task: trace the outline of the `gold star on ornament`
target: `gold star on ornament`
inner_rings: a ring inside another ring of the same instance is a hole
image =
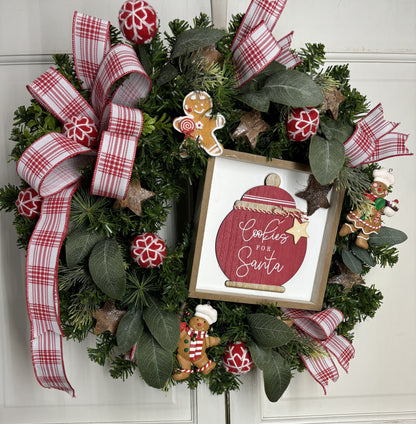
[[[94,331],[94,334],[97,335],[109,330],[112,334],[116,334],[117,328],[120,321],[126,312],[127,311],[123,311],[117,310],[113,301],[106,301],[104,305],[101,309],[96,310],[92,312],[92,315],[97,321]]]
[[[115,201],[114,206],[115,209],[128,207],[132,211],[137,215],[140,216],[142,211],[142,202],[156,195],[153,192],[146,190],[141,187],[140,181],[136,180],[137,181],[131,181],[128,188],[126,198],[123,200],[119,200]]]
[[[286,233],[293,235],[294,239],[294,243],[297,244],[301,237],[309,238],[309,236],[306,231],[307,225],[308,227],[309,222],[300,223],[297,219],[294,219],[293,226],[293,227],[287,230],[286,229]]]
[[[324,101],[322,105],[322,110],[329,110],[334,120],[337,120],[338,116],[339,106],[346,98],[341,92],[334,87],[333,89],[323,91]]]
[[[232,135],[233,138],[246,137],[249,142],[253,150],[256,147],[258,135],[263,132],[267,130],[269,126],[261,117],[261,112],[253,110],[248,112],[243,112],[242,117],[241,115],[240,123]]]
[[[322,208],[329,208],[330,204],[327,198],[327,193],[332,189],[332,184],[324,185],[319,184],[315,177],[311,174],[309,177],[308,184],[307,188],[303,191],[295,194],[299,197],[307,201],[307,215],[309,216],[313,214],[317,209]]]

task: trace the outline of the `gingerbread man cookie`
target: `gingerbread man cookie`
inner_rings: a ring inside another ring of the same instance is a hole
[[[208,335],[208,329],[217,319],[217,312],[213,307],[208,304],[201,304],[196,307],[195,314],[191,319],[188,325],[185,323],[181,323],[181,329],[180,338],[178,346],[177,357],[179,364],[181,368],[173,375],[174,380],[182,380],[187,379],[190,375],[196,371],[206,375],[210,373],[215,367],[216,363],[209,359],[206,353],[206,349],[212,346],[216,346],[221,342],[220,338]],[[192,369],[192,365],[196,367],[196,370]]]
[[[372,233],[378,233],[382,225],[381,217],[383,214],[389,217],[393,216],[398,210],[398,201],[389,201],[384,198],[388,193],[388,188],[394,184],[394,177],[392,173],[386,169],[383,168],[373,171],[373,181],[370,192],[363,193],[365,197],[370,200],[369,208],[364,212],[357,209],[350,212],[345,219],[350,222],[344,223],[338,234],[342,237],[355,232],[359,232],[356,239],[356,245],[364,249],[368,249],[368,243],[367,241]]]
[[[218,113],[214,119],[211,115],[212,106],[212,100],[208,93],[201,91],[191,91],[185,98],[183,102],[183,108],[186,115],[174,119],[173,124],[174,128],[181,133],[185,134],[185,138],[190,137],[198,142],[201,147],[211,156],[218,156],[222,154],[224,149],[221,143],[217,140],[214,131],[225,126],[225,118]]]

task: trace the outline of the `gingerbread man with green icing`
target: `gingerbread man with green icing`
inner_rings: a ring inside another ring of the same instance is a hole
[[[209,374],[215,367],[216,363],[209,359],[206,353],[207,348],[218,345],[221,341],[219,337],[208,336],[208,330],[211,324],[215,323],[217,319],[217,312],[210,304],[201,304],[196,307],[194,316],[190,319],[189,324],[181,323],[181,328],[180,339],[178,345],[177,358],[181,368],[173,375],[174,380],[185,380],[195,371],[200,372],[205,375]],[[192,369],[193,365],[196,369]]]
[[[222,145],[215,136],[214,131],[225,126],[225,118],[218,113],[215,118],[211,116],[212,105],[212,100],[208,93],[201,91],[191,91],[185,98],[183,102],[183,108],[186,115],[174,119],[173,124],[174,128],[185,135],[185,140],[180,147],[186,146],[186,138],[189,137],[197,141],[202,148],[211,156],[220,156],[224,150]]]

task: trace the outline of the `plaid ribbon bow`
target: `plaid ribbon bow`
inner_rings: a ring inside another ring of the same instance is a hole
[[[275,60],[289,68],[293,67],[302,62],[290,49],[291,42],[293,37],[293,31],[278,41],[273,36],[272,32],[286,4],[286,0],[252,0],[248,8],[231,46],[232,56],[235,67],[236,87],[239,88],[248,82],[260,72],[268,65]]]
[[[301,359],[312,376],[322,387],[325,393],[329,380],[337,381],[339,376],[337,368],[330,355],[335,357],[343,369],[348,373],[349,363],[354,356],[355,351],[351,343],[346,339],[335,332],[336,327],[343,321],[344,317],[339,310],[332,308],[316,313],[308,311],[296,309],[290,309],[281,308],[285,315],[293,319],[296,326],[296,330],[300,337],[310,337],[318,343],[322,347],[326,354],[325,356],[314,357],[310,357],[300,354]]]
[[[391,157],[397,156],[412,155],[405,145],[408,135],[392,131],[400,124],[384,120],[382,104],[378,104],[372,111],[357,123],[355,131],[351,137],[344,143],[345,151],[346,155],[349,159],[348,166],[354,167],[379,161]]]
[[[126,195],[136,152],[137,140],[141,132],[143,121],[141,111],[133,108],[139,99],[147,95],[151,87],[151,82],[130,46],[118,45],[110,49],[109,22],[75,12],[73,22],[73,50],[75,66],[78,78],[83,82],[83,88],[91,90],[91,107],[65,77],[52,67],[27,87],[34,98],[62,122],[76,116],[88,116],[100,127],[101,139],[91,189],[92,194],[121,199]],[[78,169],[95,157],[96,153],[59,133],[48,133],[28,147],[17,163],[17,174],[36,190],[43,199],[40,218],[32,234],[27,251],[26,268],[27,301],[31,330],[32,361],[36,377],[42,386],[62,390],[74,396],[74,391],[66,377],[62,352],[62,330],[60,325],[57,270],[60,250],[67,232],[72,197],[78,186],[81,176]],[[114,83],[128,75],[130,76],[117,88],[110,100],[109,93]]]

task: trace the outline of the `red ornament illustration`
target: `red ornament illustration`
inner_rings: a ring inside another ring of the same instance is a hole
[[[285,291],[277,288],[288,282],[296,273],[302,264],[306,253],[308,236],[306,229],[308,224],[306,214],[296,208],[295,201],[291,195],[280,187],[280,178],[275,174],[270,174],[266,180],[266,185],[255,187],[247,191],[242,197],[241,201],[235,202],[233,211],[228,214],[222,223],[218,231],[216,241],[216,251],[217,259],[222,270],[228,279],[226,285],[232,287],[255,288],[273,291]]]
[[[299,142],[307,140],[309,138],[317,132],[319,124],[319,111],[315,108],[297,108],[292,110],[290,114],[286,123],[287,135],[290,140]]]
[[[136,263],[142,267],[147,268],[152,268],[157,267],[161,265],[166,256],[166,246],[164,241],[158,236],[154,234],[150,233],[145,233],[136,237],[133,241],[131,247],[131,256]]]
[[[135,44],[147,44],[156,36],[158,19],[155,11],[147,2],[138,0],[127,0],[122,6],[119,12],[119,16],[118,16],[120,28],[126,39]]]

